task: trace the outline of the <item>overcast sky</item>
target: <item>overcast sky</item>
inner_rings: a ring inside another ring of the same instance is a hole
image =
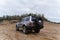
[[[37,13],[35,12],[42,14],[44,14],[46,18],[52,21],[59,22],[60,22],[60,0],[0,0],[0,16],[7,15],[20,15],[24,13],[31,13],[29,12]]]

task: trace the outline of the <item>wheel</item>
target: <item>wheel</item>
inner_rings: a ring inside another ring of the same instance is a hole
[[[23,29],[23,33],[27,34],[28,32],[27,28],[24,26]]]
[[[41,31],[38,29],[33,30],[36,32],[34,33],[39,33]]]
[[[16,24],[16,31],[19,31],[19,26],[18,28]]]

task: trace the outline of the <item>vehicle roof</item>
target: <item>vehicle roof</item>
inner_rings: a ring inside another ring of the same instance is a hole
[[[26,16],[28,17],[25,17],[23,18],[32,17],[42,18],[38,16]]]

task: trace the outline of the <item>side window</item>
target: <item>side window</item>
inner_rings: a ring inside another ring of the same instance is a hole
[[[27,16],[26,21],[29,21],[29,17],[28,18]]]
[[[29,21],[30,17],[25,17],[27,18],[23,18],[21,21],[21,22],[28,21]]]

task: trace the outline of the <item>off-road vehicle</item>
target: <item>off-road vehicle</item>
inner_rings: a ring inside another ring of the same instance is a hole
[[[39,30],[43,28],[43,21],[41,17],[28,16],[28,17],[23,18],[21,21],[16,24],[16,29],[17,31],[21,30],[26,34],[30,31],[34,30],[35,33],[39,33],[41,31]]]

